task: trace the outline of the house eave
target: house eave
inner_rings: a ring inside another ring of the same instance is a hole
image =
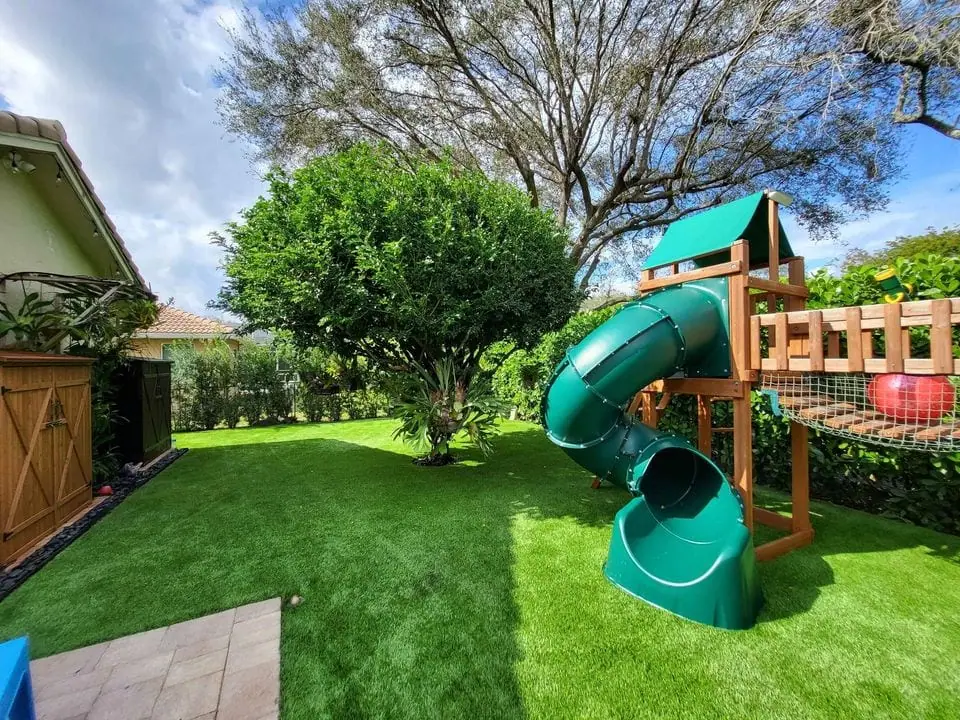
[[[149,287],[136,266],[98,200],[93,194],[76,162],[72,152],[62,141],[40,136],[26,135],[21,133],[0,131],[0,145],[38,152],[49,153],[54,155],[65,178],[77,195],[99,234],[104,240],[126,279],[149,293]]]

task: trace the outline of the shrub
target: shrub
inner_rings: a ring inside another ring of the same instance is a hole
[[[224,250],[227,281],[219,296],[220,306],[248,318],[253,326],[281,329],[299,345],[331,347],[345,357],[364,356],[373,368],[425,378],[415,367],[436,368],[441,363],[454,362],[458,381],[469,385],[477,371],[480,354],[496,341],[507,340],[528,347],[545,331],[561,326],[582,299],[575,285],[575,265],[564,254],[569,235],[552,214],[532,207],[526,195],[507,183],[492,181],[477,170],[457,169],[450,160],[404,162],[385,147],[358,145],[343,152],[319,156],[292,174],[271,173],[268,194],[242,213],[242,222],[229,224],[219,241]],[[351,416],[365,413],[354,398],[345,399]]]
[[[560,330],[546,333],[532,350],[517,349],[508,343],[499,343],[491,347],[483,356],[481,366],[487,374],[492,376],[492,387],[498,398],[508,407],[516,408],[518,417],[538,421],[540,417],[540,405],[543,393],[553,371],[569,347],[577,343],[614,313],[617,308],[607,308],[574,315]]]
[[[402,378],[395,394],[399,399],[393,413],[401,422],[394,435],[412,443],[416,447],[429,450],[429,454],[417,461],[423,465],[443,465],[454,460],[449,451],[449,442],[458,435],[465,434],[485,455],[491,452],[490,438],[494,432],[501,405],[486,378],[475,378],[469,383],[457,376],[455,363],[447,358],[431,368],[418,368],[417,377]]]

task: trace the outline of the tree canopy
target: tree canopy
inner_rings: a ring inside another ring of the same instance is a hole
[[[897,88],[895,98],[888,101],[894,123],[923,125],[949,138],[960,140],[960,8],[955,0],[837,0],[830,17],[842,31],[841,52],[874,67],[879,73],[889,74]]]
[[[351,356],[359,353],[385,368],[433,367],[443,358],[455,362],[460,378],[471,376],[481,352],[495,341],[509,339],[524,347],[535,343],[544,332],[561,326],[577,307],[582,295],[575,289],[573,265],[564,254],[564,233],[550,213],[530,207],[524,194],[513,186],[488,180],[479,172],[458,170],[447,160],[403,165],[385,149],[361,145],[344,152],[315,159],[290,175],[278,171],[269,176],[269,194],[242,213],[242,221],[229,224],[218,240],[224,248],[227,281],[219,296],[219,306],[247,318],[251,327],[286,330],[301,347],[324,346]]]
[[[853,52],[839,53],[845,32],[819,4],[789,0],[679,0],[670,3],[623,0],[489,0],[467,3],[377,0],[307,0],[295,10],[248,17],[220,71],[226,127],[258,146],[266,158],[286,165],[363,140],[386,141],[402,155],[440,157],[449,150],[456,162],[523,186],[533,206],[553,208],[570,233],[567,250],[585,287],[618,244],[634,244],[681,216],[769,185],[796,195],[795,214],[813,231],[826,232],[850,217],[885,205],[885,181],[898,171],[894,126],[876,106],[890,94],[890,74]]]

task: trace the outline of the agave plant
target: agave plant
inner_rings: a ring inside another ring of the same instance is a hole
[[[438,362],[431,369],[415,364],[413,372],[406,376],[393,413],[401,422],[394,434],[394,438],[401,438],[418,448],[429,449],[429,453],[417,461],[422,464],[442,465],[454,461],[449,449],[450,440],[463,432],[487,456],[492,450],[491,441],[502,406],[494,394],[488,381],[482,378],[468,378],[462,373],[458,375],[453,359],[446,358]]]

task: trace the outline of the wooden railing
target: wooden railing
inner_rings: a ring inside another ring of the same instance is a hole
[[[753,370],[849,373],[960,374],[960,360],[953,358],[953,326],[960,326],[960,298],[954,298],[891,304],[762,314],[751,316],[751,366]],[[914,357],[911,348],[910,328],[930,327],[930,357]],[[879,335],[884,339],[882,357],[877,357]]]

